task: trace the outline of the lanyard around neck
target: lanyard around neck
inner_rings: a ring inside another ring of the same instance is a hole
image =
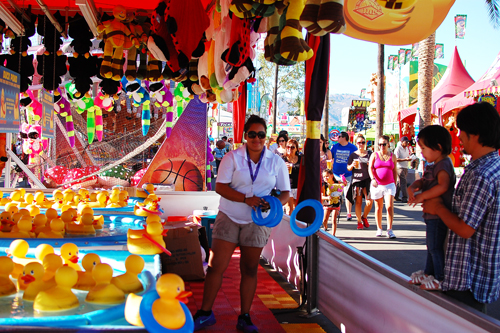
[[[252,181],[252,185],[254,183],[257,177],[265,151],[265,147],[262,151],[254,175],[253,170],[251,163],[251,160],[249,155],[248,148],[246,150],[247,156],[247,160],[249,168],[250,176]]]

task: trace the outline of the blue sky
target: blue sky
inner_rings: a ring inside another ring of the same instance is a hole
[[[444,43],[444,59],[436,59],[436,63],[448,65],[455,45],[457,45],[459,53],[469,73],[474,80],[479,79],[491,64],[500,50],[500,29],[494,29],[488,15],[484,0],[456,0],[446,18],[436,32],[436,43]],[[371,74],[377,72],[377,53],[378,47],[375,43],[357,40],[344,35],[331,35],[330,76],[330,94],[349,93],[359,95],[362,88],[367,88]],[[465,39],[455,41],[454,34],[454,17],[458,14],[466,14],[467,18]],[[411,46],[393,46],[385,45],[385,53],[386,69],[388,56],[394,54],[401,48],[411,48]]]

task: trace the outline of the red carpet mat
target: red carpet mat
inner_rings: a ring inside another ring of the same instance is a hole
[[[298,306],[297,304],[265,270],[259,265],[258,274],[258,283],[256,292],[250,313],[253,323],[259,328],[260,333],[271,332],[269,333],[287,332],[277,320],[269,308],[293,308]],[[234,253],[228,268],[224,274],[222,286],[215,301],[213,309],[217,322],[214,326],[209,327],[204,331],[211,332],[238,332],[236,328],[237,318],[240,313],[240,307],[239,286],[240,280],[239,263],[240,253],[238,248]],[[192,291],[194,295],[189,298],[188,306],[193,314],[198,310],[202,303],[204,282],[186,282],[186,290]]]

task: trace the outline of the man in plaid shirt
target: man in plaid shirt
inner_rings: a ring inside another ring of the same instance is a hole
[[[468,106],[458,114],[456,122],[459,129],[459,138],[463,145],[464,152],[471,155],[472,161],[466,168],[454,194],[451,211],[444,206],[440,198],[424,201],[423,206],[424,212],[438,215],[450,229],[448,246],[446,254],[445,275],[442,287],[446,294],[486,314],[486,304],[493,302],[499,297],[500,285],[500,158],[497,151],[500,147],[500,116],[493,106],[483,102]]]

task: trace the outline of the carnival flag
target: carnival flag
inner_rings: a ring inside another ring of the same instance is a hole
[[[458,39],[464,39],[465,36],[466,24],[467,15],[457,15],[454,17],[455,23],[455,38]]]
[[[440,59],[444,58],[444,44],[435,43],[435,59]]]
[[[399,59],[398,55],[394,55],[393,57],[394,61],[393,62],[393,66],[392,68],[393,70],[399,66]]]
[[[412,44],[412,59],[414,60],[418,58],[418,55],[419,43],[414,43],[416,44]]]
[[[390,55],[389,57],[388,64],[388,69],[393,70],[394,68],[394,60],[395,56],[394,55]]]
[[[409,62],[410,60],[411,62],[412,50],[410,49],[406,49],[405,60],[405,64]]]
[[[272,108],[272,101],[269,101],[268,114],[270,117],[272,114],[272,110],[271,112]]]
[[[405,49],[401,49],[403,48],[399,49],[398,53],[399,59],[398,57],[399,64],[404,65],[405,63]]]

